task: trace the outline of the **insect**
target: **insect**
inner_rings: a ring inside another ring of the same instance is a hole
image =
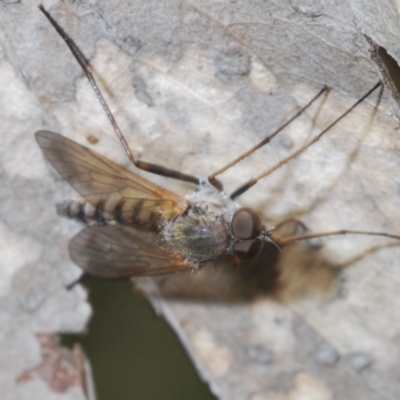
[[[348,110],[318,135],[272,168],[247,182],[228,196],[223,190],[222,183],[215,177],[267,143],[295,118],[311,105],[327,88],[323,89],[289,121],[256,146],[210,176],[207,183],[193,176],[158,165],[137,160],[132,154],[126,141],[104,99],[90,70],[89,64],[73,41],[43,7],[38,6],[67,44],[88,78],[129,158],[136,167],[160,175],[196,184],[199,189],[183,198],[133,173],[93,151],[58,134],[47,131],[36,132],[37,141],[47,159],[64,179],[82,196],[84,200],[66,202],[58,206],[59,214],[84,222],[88,225],[70,241],[71,259],[87,273],[105,277],[117,277],[165,274],[194,269],[225,256],[230,257],[236,264],[257,258],[267,241],[279,247],[298,241],[332,235],[355,234],[382,236],[400,240],[400,236],[379,232],[370,232],[350,230],[342,230],[312,234],[297,234],[295,230],[289,236],[281,235],[279,227],[269,229],[263,226],[261,218],[255,210],[247,207],[241,207],[236,198],[255,185],[258,181],[295,157],[317,141],[335,124],[382,84],[377,84]]]

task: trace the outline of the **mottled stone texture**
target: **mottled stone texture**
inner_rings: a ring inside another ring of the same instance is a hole
[[[378,68],[370,56],[366,35],[400,61],[400,18],[395,3],[384,0],[310,1],[96,1],[43,1],[88,57],[104,88],[106,97],[135,154],[149,162],[156,162],[204,177],[262,139],[326,84],[334,88],[321,107],[321,101],[263,149],[221,176],[228,192],[286,156],[347,108],[380,78]],[[163,316],[171,323],[212,391],[221,399],[397,399],[400,395],[399,297],[400,281],[399,248],[387,239],[346,236],[323,240],[320,252],[300,247],[283,253],[274,271],[264,254],[258,265],[240,268],[218,266],[156,282],[146,279],[139,281]],[[0,399],[81,399],[84,395],[77,384],[61,394],[37,374],[17,384],[17,378],[43,361],[36,333],[82,331],[91,312],[84,291],[79,285],[68,291],[65,287],[79,276],[80,270],[69,261],[66,242],[79,228],[78,224],[56,217],[54,203],[76,196],[44,160],[32,134],[45,127],[93,148],[118,163],[130,165],[80,68],[33,1],[16,2],[2,1],[0,5],[0,275]],[[271,226],[289,216],[301,219],[312,232],[349,228],[400,233],[399,134],[397,127],[397,107],[386,91],[376,112],[377,94],[370,98],[319,142],[243,195],[241,203],[256,208]],[[146,177],[183,195],[193,187],[143,173]],[[336,267],[347,266],[337,277]]]

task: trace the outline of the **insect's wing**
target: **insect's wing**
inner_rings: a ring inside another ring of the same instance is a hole
[[[88,201],[95,206],[101,205],[103,210],[115,216],[117,221],[136,226],[139,229],[149,230],[157,223],[159,218],[169,220],[181,214],[187,207],[186,200],[133,173],[89,149],[58,134],[47,131],[40,131],[36,133],[37,141],[47,159],[65,180]]]
[[[84,229],[71,240],[69,249],[72,260],[86,272],[93,275],[110,278],[133,276],[156,275],[165,274],[191,269],[195,266],[186,260],[179,254],[171,252],[162,245],[157,234],[149,232],[139,231],[130,227],[107,225],[109,226],[91,226]]]

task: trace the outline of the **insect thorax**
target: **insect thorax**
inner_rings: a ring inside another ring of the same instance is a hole
[[[226,253],[230,244],[230,237],[227,225],[222,215],[207,211],[195,205],[190,205],[186,212],[175,219],[167,223],[162,232],[162,236],[169,247],[183,255],[187,259],[196,263],[202,263],[213,260]]]
[[[232,214],[239,204],[227,198],[223,193],[217,192],[211,188],[205,188],[189,195],[188,198],[190,204],[187,210],[181,215],[166,224],[162,231],[162,236],[169,247],[178,252],[194,263],[204,263],[215,259],[223,255],[228,253],[232,245],[229,225]]]

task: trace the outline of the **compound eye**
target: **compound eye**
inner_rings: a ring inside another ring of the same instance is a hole
[[[238,261],[248,261],[253,259],[258,256],[261,251],[263,246],[263,241],[259,238],[255,238],[257,239],[244,240],[233,245],[233,253],[235,257]]]
[[[262,231],[262,226],[261,221],[259,216],[253,209],[245,207],[237,210],[233,216],[231,226],[231,230],[234,237],[242,240],[253,239],[260,235]]]

